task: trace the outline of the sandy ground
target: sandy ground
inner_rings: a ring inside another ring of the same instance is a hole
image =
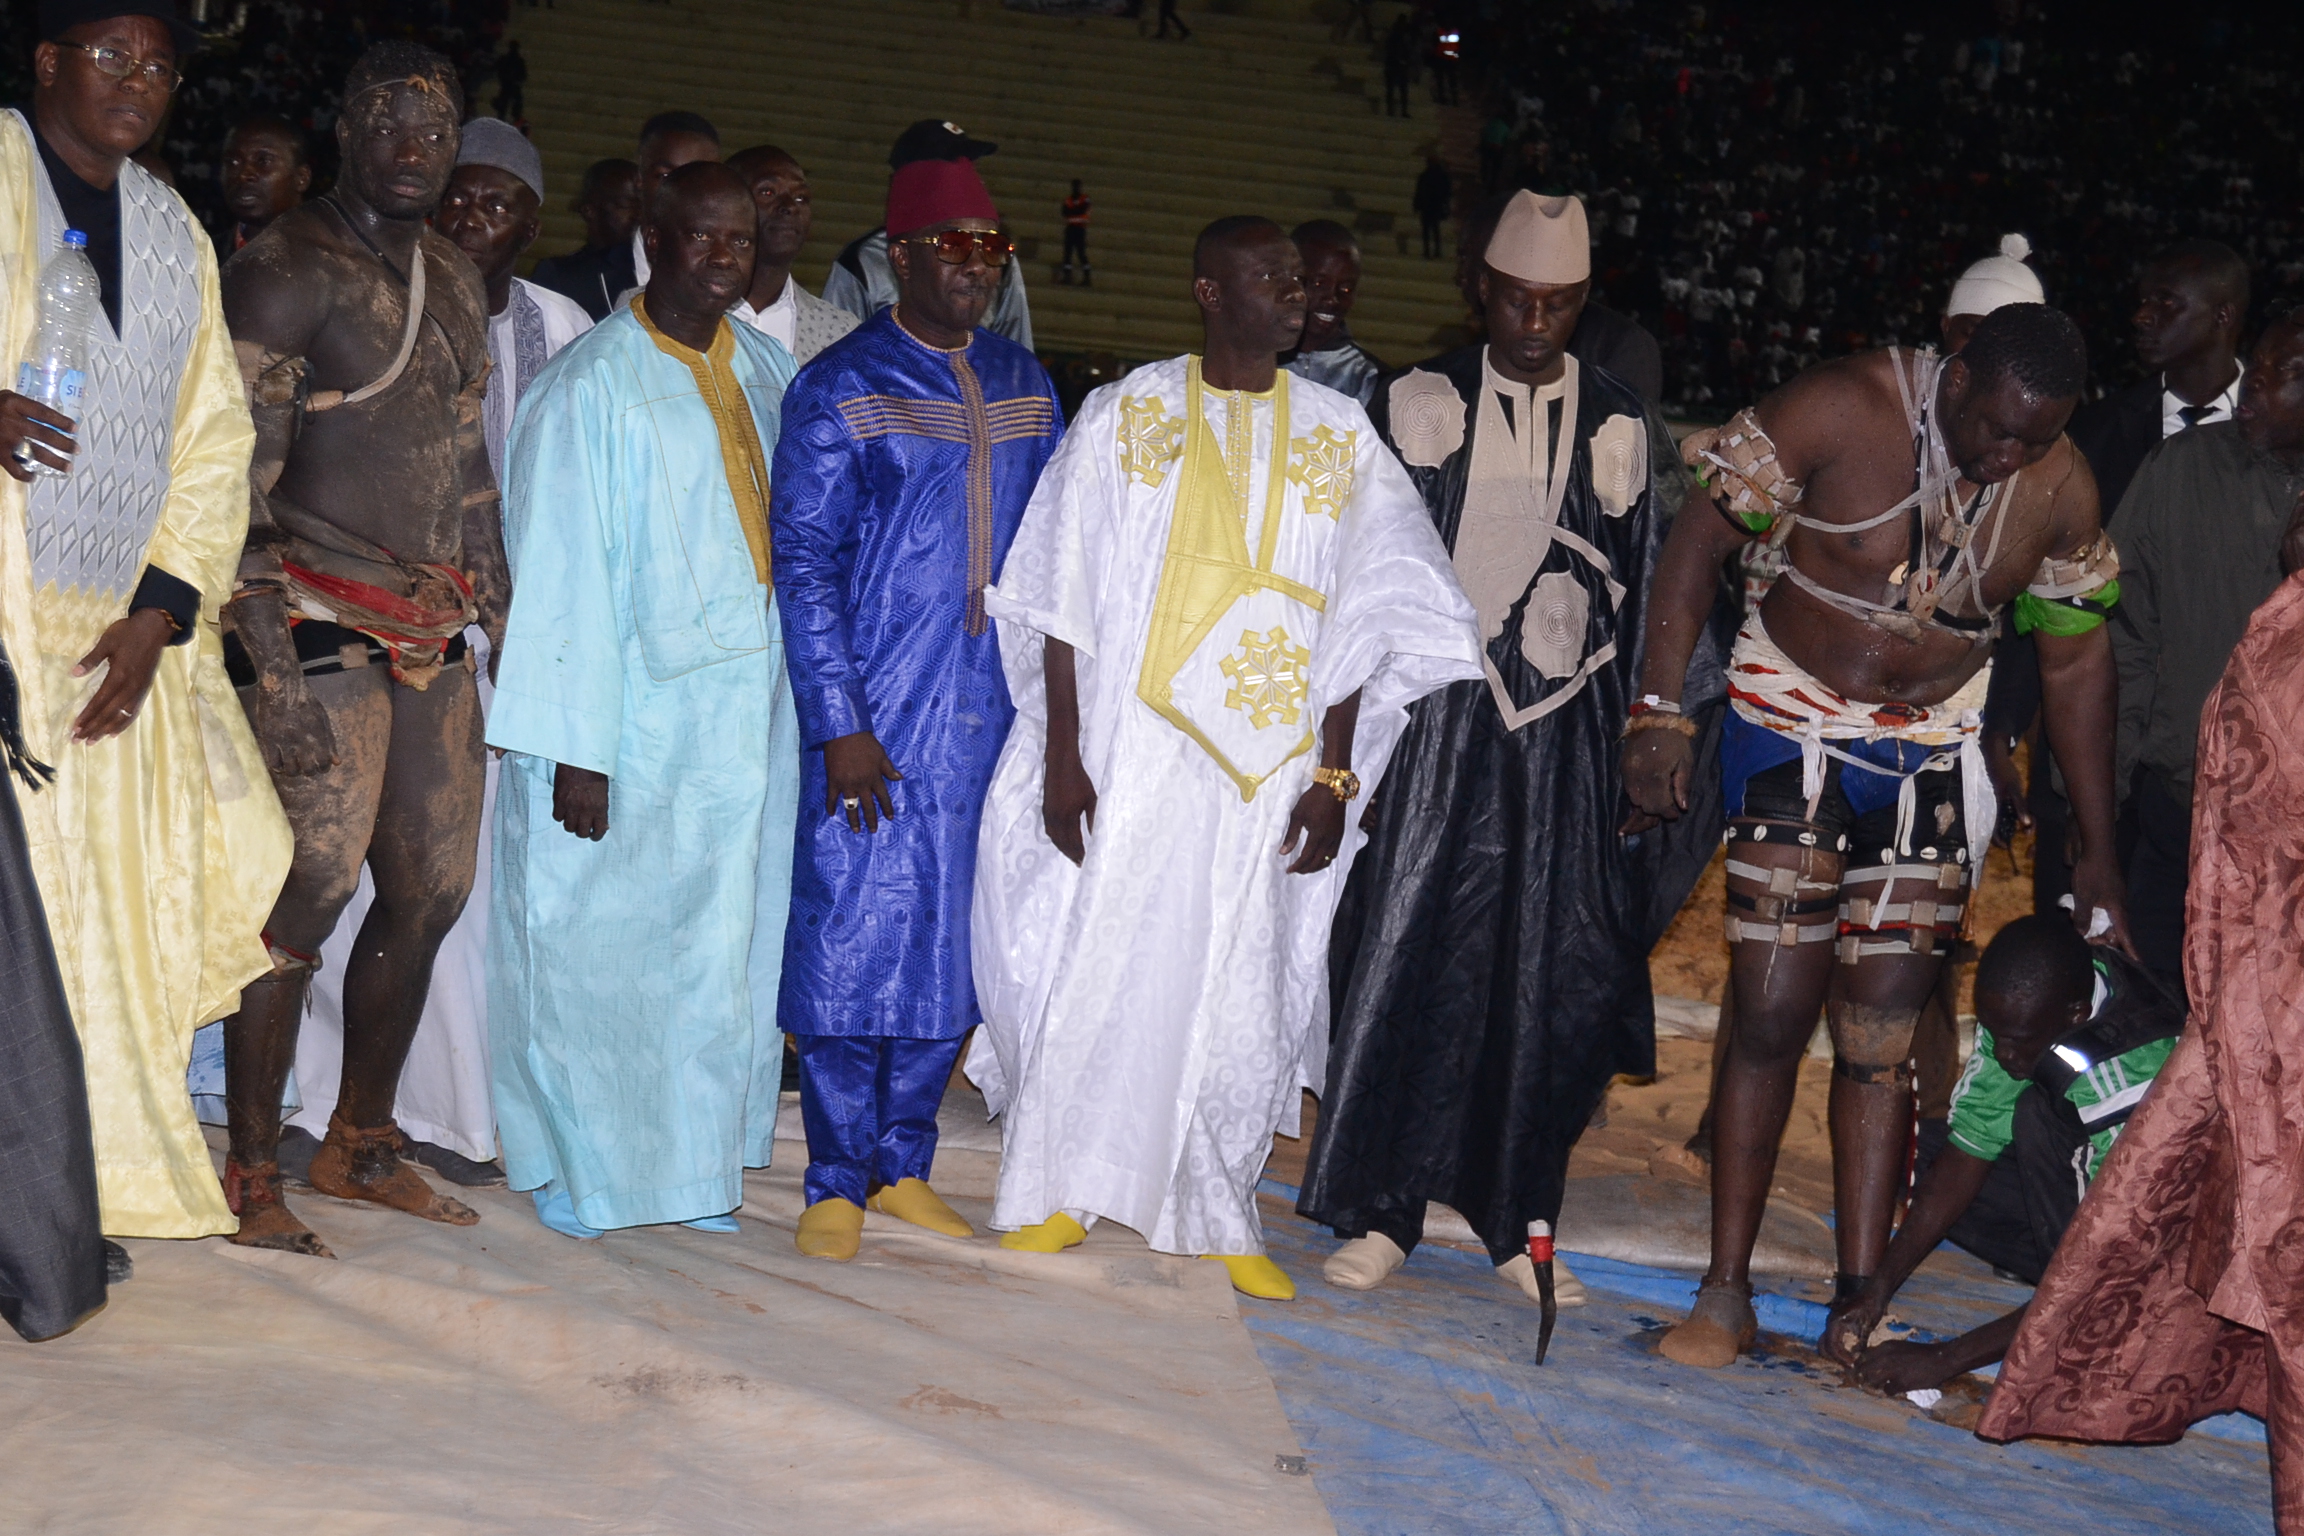
[[[340,1256],[333,1262],[206,1241],[128,1240],[136,1277],[70,1337],[9,1352],[0,1375],[0,1531],[14,1536],[219,1536],[311,1530],[342,1536],[688,1536],[769,1531],[796,1536],[1141,1536],[1183,1532],[1333,1535],[1295,1434],[1219,1266],[1149,1252],[1135,1234],[1104,1225],[1071,1254],[1011,1254],[986,1227],[999,1138],[974,1094],[951,1095],[935,1174],[979,1231],[957,1239],[871,1213],[854,1263],[825,1264],[795,1250],[805,1145],[780,1137],[774,1168],[749,1173],[734,1234],[648,1226],[575,1243],[542,1227],[527,1197],[499,1188],[458,1190],[482,1221],[455,1229],[293,1188],[290,1201]]]

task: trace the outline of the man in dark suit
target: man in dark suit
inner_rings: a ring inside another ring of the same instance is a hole
[[[2119,674],[2118,783],[2125,800],[2121,827],[2135,955],[2167,983],[2182,988],[2195,767],[2203,711],[2253,613],[2284,580],[2283,548],[2304,494],[2304,315],[2290,313],[2272,322],[2257,341],[2242,378],[2235,419],[2181,432],[2149,453],[2130,486],[2113,531],[2120,547],[2122,596],[2112,616],[2112,647]]]
[[[626,294],[645,285],[649,277],[638,216],[660,184],[683,164],[722,158],[718,132],[708,120],[690,111],[666,111],[647,119],[640,131],[637,162],[601,162],[592,169],[604,178],[596,200],[600,215],[587,212],[587,246],[560,258],[538,263],[533,280],[574,300],[597,322],[611,313]],[[625,169],[630,165],[630,202],[625,201]],[[619,224],[625,233],[614,235]]]
[[[2166,438],[2192,427],[2231,419],[2237,400],[2240,376],[2238,343],[2249,304],[2250,282],[2247,266],[2238,254],[2219,242],[2195,238],[2174,245],[2151,260],[2138,279],[2138,305],[2132,319],[2137,357],[2149,372],[2133,385],[2076,411],[2067,432],[2091,464],[2108,524],[2117,533],[2116,511],[2130,481],[2148,453]]]
[[[2138,277],[2138,305],[2132,319],[2137,356],[2149,372],[2133,385],[2078,409],[2066,431],[2091,465],[2107,527],[2119,544],[2127,542],[2118,512],[2129,485],[2147,456],[2165,440],[2194,427],[2232,420],[2242,375],[2236,349],[2249,304],[2250,280],[2246,264],[2232,249],[2213,240],[2180,241],[2152,258]],[[2005,744],[2029,732],[2039,701],[2038,667],[2029,636],[2010,632],[1997,650],[1985,727],[1998,750],[1988,750],[2005,796],[2014,772]],[[2049,910],[2070,887],[2064,856],[2069,811],[2041,743],[2036,743],[2031,782],[2023,802],[2036,834],[2034,858],[2036,910]],[[2133,828],[2123,824],[2123,841],[2133,840]]]
[[[617,296],[631,285],[630,241],[639,221],[642,200],[638,184],[639,166],[631,160],[605,159],[595,162],[585,173],[575,208],[586,224],[586,244],[577,250],[537,261],[531,280],[580,304],[596,323],[607,317]]]

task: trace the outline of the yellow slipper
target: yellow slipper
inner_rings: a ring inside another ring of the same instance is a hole
[[[975,1235],[972,1226],[946,1203],[925,1181],[917,1178],[905,1178],[868,1196],[867,1207],[947,1236],[966,1238]]]
[[[1044,1222],[1002,1235],[999,1246],[1007,1250],[1043,1253],[1055,1253],[1084,1242],[1087,1229],[1066,1213],[1059,1211]]]
[[[1278,1301],[1294,1300],[1296,1293],[1294,1283],[1281,1268],[1264,1254],[1249,1255],[1202,1255],[1206,1259],[1224,1264],[1234,1288],[1243,1294],[1262,1299]]]
[[[806,1256],[842,1261],[853,1259],[859,1250],[865,1214],[862,1208],[842,1198],[832,1197],[808,1206],[800,1216],[797,1233],[797,1248]]]

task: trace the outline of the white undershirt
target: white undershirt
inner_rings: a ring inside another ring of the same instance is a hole
[[[730,312],[731,318],[747,324],[780,343],[790,352],[795,349],[798,305],[796,297],[797,281],[788,275],[780,294],[765,310],[755,310],[747,300],[740,300]]]
[[[2163,438],[2171,437],[2186,429],[2188,425],[2207,425],[2232,419],[2237,405],[2239,392],[2239,375],[2237,371],[2232,381],[2212,402],[2207,402],[2207,411],[2196,422],[2187,423],[2181,411],[2190,404],[2163,385],[2161,427]]]

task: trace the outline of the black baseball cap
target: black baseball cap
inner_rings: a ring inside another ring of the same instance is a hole
[[[41,0],[39,15],[40,36],[52,42],[78,26],[129,16],[149,17],[165,24],[169,29],[181,63],[200,48],[203,36],[197,27],[183,17],[175,0]]]
[[[995,152],[998,145],[971,137],[955,123],[947,120],[923,119],[913,123],[899,135],[889,155],[889,166],[893,171],[913,162],[932,160],[976,160]],[[94,4],[114,3],[114,0],[89,0]]]

